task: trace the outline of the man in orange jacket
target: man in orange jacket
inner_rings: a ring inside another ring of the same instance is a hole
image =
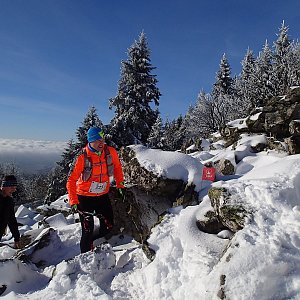
[[[69,196],[69,202],[73,211],[78,211],[82,229],[82,234],[80,244],[81,254],[93,249],[93,241],[95,238],[93,235],[94,227],[94,215],[98,217],[100,222],[100,226],[99,233],[96,238],[103,237],[110,231],[113,225],[113,210],[108,195],[110,184],[110,177],[114,176],[117,188],[121,194],[124,187],[124,178],[122,168],[116,149],[105,144],[103,131],[99,128],[95,127],[91,127],[87,133],[87,137],[88,143],[77,156],[70,171],[67,183],[67,188]]]

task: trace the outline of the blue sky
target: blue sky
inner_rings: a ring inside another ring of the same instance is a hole
[[[299,39],[300,17],[300,0],[294,0],[255,0],[251,1],[233,0],[154,0],[150,1],[130,0],[0,0],[0,138],[23,138],[65,141],[75,137],[75,131],[80,125],[90,106],[95,106],[101,120],[106,124],[111,120],[114,112],[108,109],[108,99],[116,95],[120,71],[121,61],[127,59],[127,51],[143,29],[146,34],[151,52],[151,62],[157,69],[152,72],[157,75],[159,89],[162,93],[159,109],[164,119],[172,119],[181,114],[185,114],[190,104],[194,104],[200,89],[210,92],[223,53],[226,53],[234,75],[240,72],[240,63],[244,56],[248,47],[257,55],[267,38],[271,45],[276,39],[276,35],[283,19],[290,29],[289,34],[292,39]]]

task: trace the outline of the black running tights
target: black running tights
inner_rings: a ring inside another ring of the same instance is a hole
[[[107,193],[100,196],[86,196],[78,195],[79,203],[78,208],[83,214],[79,214],[82,230],[82,234],[80,244],[81,254],[93,249],[93,242],[94,240],[105,236],[112,229],[113,223],[113,212],[111,204]],[[94,234],[94,217],[91,215],[84,214],[85,211],[94,214],[99,218],[100,226],[98,233]]]

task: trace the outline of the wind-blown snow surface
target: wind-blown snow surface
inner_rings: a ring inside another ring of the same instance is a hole
[[[194,183],[198,192],[201,188],[202,163],[198,160],[190,156],[177,152],[163,151],[155,149],[150,149],[144,146],[140,145],[136,145],[130,147],[134,149],[134,150],[139,161],[140,165],[144,166],[148,170],[159,176],[172,179],[181,179],[189,184]]]
[[[214,186],[227,187],[234,196],[237,202],[241,202],[251,213],[244,228],[235,234],[231,240],[219,238],[227,234],[212,235],[200,232],[194,222],[210,208],[209,198],[205,195],[201,204],[181,209],[171,209],[160,225],[154,228],[148,241],[151,247],[156,250],[156,257],[151,263],[145,256],[140,247],[127,251],[116,252],[116,263],[111,248],[104,252],[79,253],[80,225],[74,222],[71,216],[66,219],[61,215],[53,216],[49,222],[55,230],[51,236],[52,243],[37,253],[36,261],[44,260],[47,266],[44,270],[18,261],[0,262],[0,283],[9,286],[2,299],[156,299],[220,299],[222,290],[227,299],[238,300],[300,299],[300,155],[281,157],[274,153],[268,152],[246,157],[236,166],[238,173],[237,179],[219,176],[220,181],[213,183]],[[178,153],[168,152],[167,159],[158,151],[153,150],[149,152],[144,148],[137,148],[139,161],[153,170],[159,170],[172,178],[189,174],[186,178],[193,178],[194,167],[186,165],[186,159],[179,159]],[[27,215],[33,225],[21,227],[21,232],[37,229],[38,215],[31,212],[23,213],[21,208],[17,215],[23,218]],[[0,254],[1,258],[9,257],[15,250],[5,247]],[[63,197],[53,204],[65,210],[66,205]],[[194,154],[193,158],[202,156]],[[194,166],[199,167],[198,162]]]
[[[27,173],[36,173],[48,171],[55,166],[55,162],[59,160],[63,151],[67,146],[67,142],[49,141],[40,141],[21,139],[6,139],[0,138],[0,164],[12,163],[19,168],[22,172]]]

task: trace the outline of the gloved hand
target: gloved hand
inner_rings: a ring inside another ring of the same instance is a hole
[[[73,204],[72,206],[71,204],[71,210],[72,214],[73,214],[77,213],[78,209],[77,204]]]
[[[117,191],[118,189],[118,193],[122,201],[126,200],[125,199],[125,188],[118,188]]]

